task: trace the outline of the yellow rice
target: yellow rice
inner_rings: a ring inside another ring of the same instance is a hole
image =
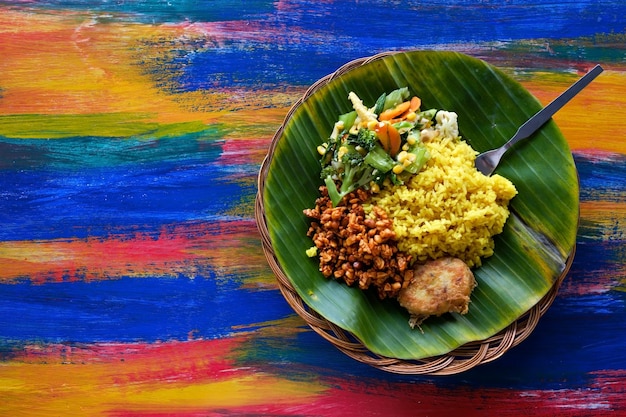
[[[401,186],[387,187],[371,197],[371,204],[381,206],[392,219],[400,250],[413,256],[414,261],[423,261],[448,256],[460,258],[471,267],[481,265],[481,259],[492,255],[494,248],[493,235],[500,234],[509,215],[508,203],[517,193],[513,184],[507,179],[499,175],[485,176],[474,167],[476,152],[464,141],[456,138],[441,135],[424,141],[431,157],[422,170]]]

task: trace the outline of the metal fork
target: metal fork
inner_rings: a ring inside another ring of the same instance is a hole
[[[603,68],[598,64],[594,68],[573,84],[565,91],[533,116],[520,127],[512,138],[506,143],[500,147],[483,153],[477,156],[475,163],[477,169],[484,174],[488,176],[492,174],[498,165],[503,155],[514,145],[520,141],[529,137],[542,126],[560,109],[602,72]]]

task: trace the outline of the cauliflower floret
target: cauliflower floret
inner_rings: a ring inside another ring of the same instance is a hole
[[[435,117],[437,124],[436,128],[439,130],[444,137],[448,137],[457,138],[459,134],[457,118],[457,113],[451,112],[441,110],[437,112]]]

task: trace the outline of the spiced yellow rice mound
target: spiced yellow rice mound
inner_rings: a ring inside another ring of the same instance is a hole
[[[384,209],[392,220],[399,250],[411,255],[414,261],[421,262],[446,256],[459,257],[471,267],[480,266],[482,258],[492,256],[494,248],[493,236],[501,233],[509,214],[508,203],[517,193],[515,186],[507,179],[499,175],[485,176],[475,168],[474,161],[477,153],[472,147],[455,135],[446,135],[444,131],[432,131],[430,135],[423,135],[422,140],[431,156],[422,170],[403,185],[383,188],[371,197],[370,203]]]

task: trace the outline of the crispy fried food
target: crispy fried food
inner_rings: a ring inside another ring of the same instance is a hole
[[[305,209],[303,213],[312,220],[307,235],[311,237],[319,253],[320,270],[325,277],[343,281],[348,285],[356,285],[364,291],[373,286],[377,291],[380,299],[396,297],[404,282],[409,281],[413,274],[413,270],[410,266],[411,258],[398,251],[391,221],[383,210],[375,207],[371,216],[366,216],[363,206],[368,197],[367,192],[360,189],[348,195],[346,203],[333,207],[325,186],[320,188],[321,196],[317,199],[315,209]]]
[[[398,298],[399,303],[410,313],[411,317],[409,323],[412,328],[419,325],[430,316],[439,316],[446,313],[453,312],[464,314],[468,313],[470,295],[476,284],[474,276],[467,264],[458,258],[446,257],[415,265],[412,279],[407,281],[399,293]]]

